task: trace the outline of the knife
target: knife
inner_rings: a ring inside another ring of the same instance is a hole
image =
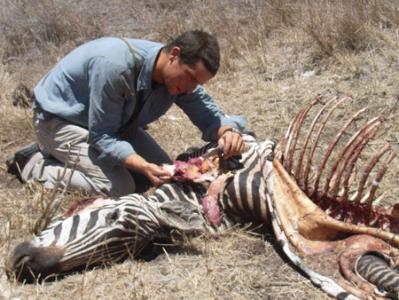
[[[214,148],[209,149],[201,156],[205,159],[214,156],[221,156],[223,153],[223,146],[219,146],[221,145],[218,146]]]

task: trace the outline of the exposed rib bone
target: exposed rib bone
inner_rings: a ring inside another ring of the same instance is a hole
[[[324,170],[326,164],[332,152],[347,129],[359,116],[361,114],[367,110],[367,108],[363,108],[354,114],[341,129],[334,139],[330,144],[327,150],[319,167],[317,172],[313,190],[313,193],[317,193],[322,173]]]
[[[277,153],[275,155],[276,159],[278,159],[283,165],[285,161],[285,154],[287,147],[288,139],[291,133],[294,121],[296,120],[294,118],[289,124],[287,131],[286,131],[284,136],[281,137],[277,146],[276,146],[278,149]]]
[[[321,206],[325,208],[328,204],[328,207],[335,206],[333,210],[329,214],[329,215],[341,220],[353,222],[355,211],[349,205],[348,200],[349,184],[349,180],[352,176],[352,172],[356,162],[360,155],[360,154],[369,141],[374,136],[377,131],[376,124],[373,125],[364,134],[359,136],[358,141],[352,144],[352,145],[344,155],[340,164],[340,166],[334,177],[331,190],[328,195],[328,199],[336,199],[335,205],[332,203],[322,203]],[[341,179],[345,170],[347,173],[342,184],[343,188],[343,192],[342,197],[338,198],[338,194],[340,187]],[[337,201],[339,201],[337,207],[336,205]]]
[[[293,130],[298,119],[300,115],[301,111],[294,117],[294,118],[292,122],[290,124],[283,141],[282,146],[284,150],[284,153],[281,160],[284,166],[286,165],[286,160],[288,159],[290,146],[292,141],[293,136],[292,134],[294,130]]]
[[[369,193],[369,197],[366,200],[366,204],[370,209],[371,207],[373,202],[374,202],[376,190],[378,189],[379,184],[387,170],[389,165],[396,155],[396,153],[392,152],[391,153],[388,157],[383,163],[381,167],[378,171],[375,179],[374,180]]]
[[[292,159],[294,155],[296,146],[301,128],[302,128],[303,121],[304,121],[311,108],[315,106],[316,104],[320,102],[321,98],[320,96],[317,96],[304,110],[300,117],[297,128],[295,130],[297,131],[294,133],[295,137],[294,144],[289,151],[290,155],[290,160],[289,169],[286,169],[290,172],[291,171],[291,167]],[[309,140],[310,134],[311,132],[309,131],[308,135],[305,141],[305,143],[302,147],[302,150],[299,156],[297,167],[295,173],[295,178],[299,178],[301,177],[297,174],[300,172],[302,164],[303,157],[306,150],[307,144]]]
[[[390,150],[390,146],[389,144],[385,144],[373,157],[368,165],[365,169],[361,178],[358,186],[356,198],[354,199],[355,205],[359,205],[360,203],[365,185],[370,173],[375,166],[381,158],[386,152]]]
[[[368,144],[369,140],[373,138],[377,132],[378,128],[374,128],[359,144],[356,150],[350,158],[350,161],[348,169],[346,171],[346,175],[344,178],[342,186],[344,191],[341,198],[341,203],[342,201],[345,205],[347,203],[349,196],[350,179],[353,177],[353,170],[360,155],[365,146]]]
[[[287,144],[285,158],[286,160],[284,166],[289,173],[291,172],[293,158],[295,153],[295,150],[298,139],[303,122],[310,109],[314,106],[320,101],[320,97],[318,95],[311,103],[302,109],[300,111],[295,118],[291,133],[289,139],[289,143]]]
[[[387,194],[388,193],[384,192],[376,198],[374,198],[376,199],[372,201],[372,207],[378,206],[381,202],[387,195]],[[367,199],[364,200],[367,201]]]
[[[349,97],[345,97],[340,100],[332,107],[328,113],[317,134],[316,133],[316,138],[311,149],[308,154],[306,166],[304,174],[304,180],[303,187],[305,192],[308,193],[308,185],[310,169],[311,168],[313,156],[319,140],[321,132],[332,113],[338,105],[347,99],[351,99]],[[333,102],[337,100],[334,98],[330,100],[323,106],[315,117],[312,123],[308,136],[309,139],[311,137],[310,136],[313,131],[315,125],[328,105]]]
[[[332,179],[336,176],[336,171],[342,160],[342,158],[351,146],[358,138],[359,136],[363,135],[365,131],[367,132],[370,127],[379,126],[379,125],[382,121],[382,117],[377,117],[372,119],[359,129],[346,144],[343,149],[338,153],[329,173],[325,181],[323,192],[320,195],[322,198],[327,196],[330,187],[330,183]]]
[[[298,124],[301,123],[301,119],[306,108],[299,110],[299,112],[295,118],[290,135],[289,134],[288,142],[286,146],[284,166],[288,172],[290,172],[292,161],[294,154],[293,147],[295,147],[296,141],[296,137],[298,134]]]
[[[349,164],[348,173],[350,174],[346,177],[349,177],[358,158],[359,158],[360,154],[364,148],[368,143],[375,135],[378,129],[379,124],[375,124],[367,129],[363,134],[359,135],[358,140],[351,145],[348,149],[347,153],[345,153],[342,159],[340,164],[341,166],[336,173],[335,179],[330,193],[330,197],[335,198],[337,197],[338,192],[340,185],[341,179],[345,170]],[[348,189],[350,188],[344,184],[344,188]],[[346,198],[341,200],[346,202]]]

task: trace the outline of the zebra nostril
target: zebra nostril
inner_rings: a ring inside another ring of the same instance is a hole
[[[119,211],[117,210],[115,211],[114,211],[111,217],[112,220],[115,221],[119,218]]]
[[[116,210],[112,212],[113,213],[108,214],[106,218],[106,222],[108,225],[117,221],[120,215],[119,210]]]

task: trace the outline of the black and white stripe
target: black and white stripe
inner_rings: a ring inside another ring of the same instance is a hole
[[[116,199],[103,199],[102,203],[96,207],[85,209],[70,217],[57,219],[29,243],[24,243],[16,248],[11,258],[12,272],[21,276],[19,280],[30,279],[33,273],[35,281],[38,276],[67,273],[80,268],[84,268],[121,261],[129,257],[135,257],[153,240],[171,229],[176,229],[187,234],[221,231],[231,227],[236,223],[250,222],[255,225],[268,223],[270,219],[277,239],[290,260],[307,274],[312,281],[332,296],[350,299],[355,299],[332,280],[307,268],[299,257],[290,249],[289,244],[273,206],[273,174],[272,157],[275,144],[271,140],[259,143],[249,136],[244,136],[247,148],[240,159],[241,169],[236,171],[227,181],[224,190],[218,195],[223,215],[222,224],[217,227],[211,226],[203,215],[201,201],[206,194],[206,187],[199,184],[184,182],[176,182],[163,185],[150,196],[134,194]],[[376,284],[379,288],[381,282],[388,282],[388,292],[398,294],[394,287],[398,285],[397,274],[381,274],[377,272],[380,262],[372,261],[377,267],[371,270],[367,267],[370,262],[369,257],[365,256],[358,261],[358,273],[370,282],[368,275],[377,278]],[[205,152],[216,145],[210,144],[180,159],[187,160]]]
[[[354,266],[354,270],[357,275],[362,278],[373,284],[378,290],[381,294],[382,292],[385,297],[389,297],[392,299],[399,299],[399,270],[390,267],[390,258],[386,256],[379,252],[367,252],[357,258]]]
[[[264,178],[271,169],[271,161],[269,159],[272,154],[274,147],[274,143],[269,141],[257,144],[246,143],[252,147],[245,153],[241,161],[244,167],[238,171],[228,182],[223,194],[223,205],[227,214],[234,217],[237,222],[251,222],[257,224],[269,222],[269,215],[265,197],[268,192]]]
[[[177,229],[188,233],[208,231],[213,232],[223,230],[232,226],[231,216],[242,221],[250,220],[265,221],[267,217],[267,210],[264,197],[267,192],[265,184],[262,179],[263,169],[259,159],[270,154],[273,147],[273,142],[256,143],[252,137],[248,136],[247,141],[248,148],[241,160],[244,169],[238,171],[229,182],[224,192],[220,194],[220,198],[225,200],[228,195],[228,200],[221,203],[225,209],[221,224],[217,227],[211,226],[203,215],[201,201],[206,194],[207,187],[199,184],[187,182],[175,182],[163,185],[150,196],[138,194],[133,194],[116,199],[100,199],[94,204],[70,217],[57,219],[33,239],[28,247],[17,247],[12,260],[14,265],[18,265],[18,261],[22,258],[31,257],[33,252],[51,259],[54,251],[60,256],[50,268],[30,264],[31,270],[34,266],[43,276],[48,275],[45,269],[49,269],[54,273],[65,273],[80,267],[87,267],[122,260],[129,256],[137,256],[143,248],[160,234],[171,229]],[[195,154],[204,153],[215,145],[209,144]]]

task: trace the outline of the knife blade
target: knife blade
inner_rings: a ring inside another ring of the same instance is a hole
[[[219,145],[219,146],[210,149],[201,156],[206,159],[207,158],[214,156],[219,156],[223,154],[223,147]]]

